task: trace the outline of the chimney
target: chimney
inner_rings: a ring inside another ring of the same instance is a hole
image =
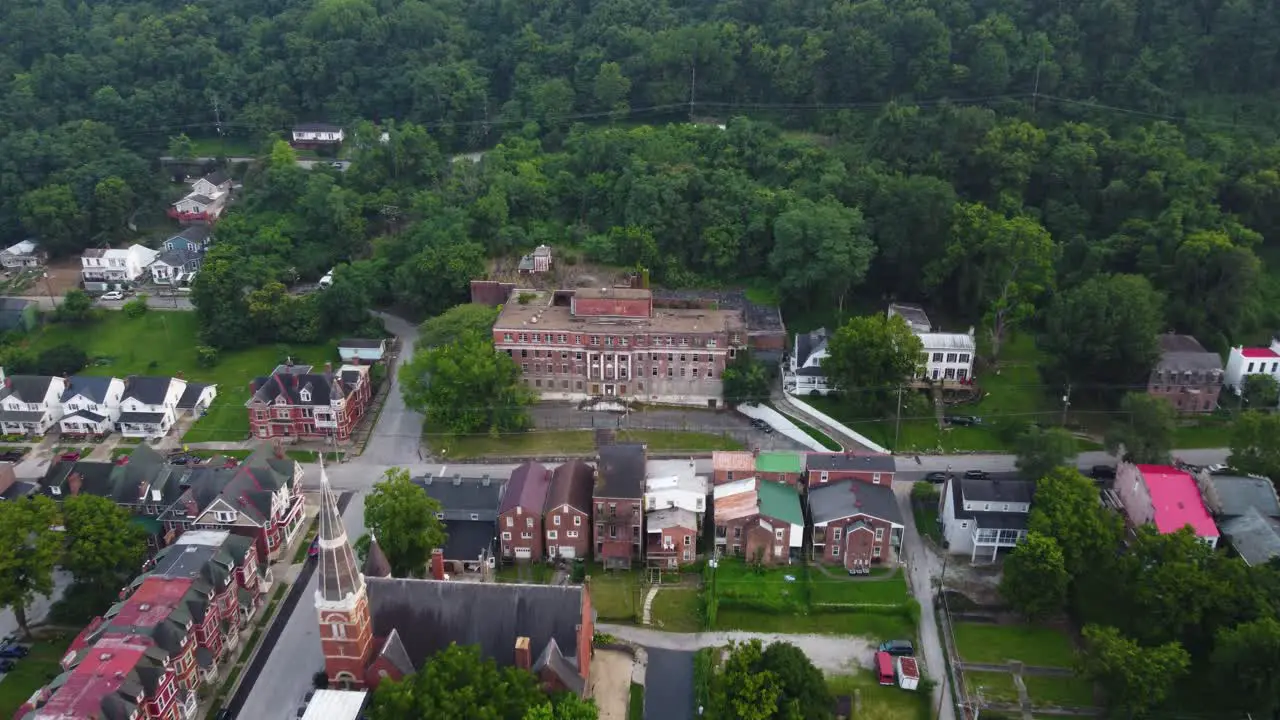
[[[0,493],[7,491],[16,481],[16,477],[15,468],[13,463],[4,463],[0,465]]]
[[[753,457],[758,457],[760,453],[760,447],[757,443],[757,445],[753,446],[752,453]]]
[[[286,367],[292,368],[294,363],[291,356],[287,356],[286,361]]]
[[[514,649],[514,663],[516,667],[522,670],[529,671],[532,665],[530,641],[529,637],[522,636],[516,638]]]
[[[436,580],[444,580],[445,576],[443,552],[441,548],[437,548],[432,551],[430,563],[432,577]]]
[[[191,498],[188,498],[185,504],[186,512],[186,516],[192,518],[196,517],[199,513],[199,508],[195,500]]]
[[[82,487],[82,479],[79,473],[73,472],[68,478],[68,482],[69,494],[73,496],[78,495]]]

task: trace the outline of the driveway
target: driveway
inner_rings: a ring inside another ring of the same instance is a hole
[[[910,501],[911,482],[899,481],[894,483],[894,490],[905,526],[904,543],[907,566],[907,577],[911,593],[920,605],[919,644],[918,660],[923,660],[925,670],[936,682],[933,693],[933,705],[940,708],[937,720],[956,720],[950,685],[946,678],[947,668],[944,655],[945,649],[940,639],[936,617],[934,579],[942,576],[942,560],[924,544],[916,527]]]
[[[646,720],[691,720],[695,719],[693,683],[693,652],[648,648],[648,663],[645,675],[645,708],[644,715]]]
[[[590,684],[587,695],[595,701],[598,709],[598,720],[628,720],[630,689],[634,657],[624,651],[599,649],[594,652],[590,665]]]
[[[425,457],[419,452],[423,418],[421,414],[406,407],[401,390],[398,370],[412,358],[418,333],[417,327],[407,321],[389,314],[377,313],[384,321],[388,330],[397,336],[401,343],[397,370],[390,379],[390,385],[387,397],[365,450],[358,460],[363,465],[406,466],[421,464]]]
[[[690,653],[703,648],[724,646],[731,642],[745,642],[757,638],[767,645],[776,642],[788,642],[800,648],[819,669],[832,673],[847,673],[852,666],[871,668],[876,645],[870,640],[855,636],[840,636],[738,632],[672,633],[625,625],[597,624],[596,630],[645,647],[650,649],[649,672],[663,663],[655,658],[654,650],[670,650]],[[652,684],[646,679],[646,685]]]

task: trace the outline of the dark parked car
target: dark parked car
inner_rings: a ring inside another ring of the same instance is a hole
[[[882,643],[879,647],[879,651],[885,652],[895,656],[911,656],[915,654],[913,644],[907,640],[892,640]]]
[[[0,672],[4,673],[8,673],[14,669],[15,665],[14,661],[10,660],[0,660]]]
[[[965,471],[964,476],[967,479],[985,479],[989,476],[988,471],[972,469]]]
[[[926,474],[924,478],[927,482],[934,483],[945,483],[948,478],[948,474],[940,471],[934,471]]]
[[[982,419],[976,416],[962,415],[956,415],[952,416],[947,416],[945,419],[949,424],[957,426],[972,426],[982,424]]]
[[[20,645],[10,645],[0,649],[0,658],[11,659],[15,659],[25,657],[30,652],[28,647]]]
[[[16,463],[21,461],[25,455],[24,451],[12,450],[0,454],[0,461]]]
[[[1090,475],[1096,479],[1114,479],[1116,476],[1116,471],[1113,466],[1103,465],[1093,465],[1090,471]]]

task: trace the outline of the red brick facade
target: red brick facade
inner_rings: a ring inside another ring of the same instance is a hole
[[[789,556],[792,527],[790,523],[759,515],[753,515],[728,521],[723,525],[718,525],[717,529],[724,528],[725,552],[732,556],[741,557],[753,562],[757,559],[766,564],[786,562]],[[768,527],[762,527],[762,523]]]
[[[650,531],[646,553],[650,566],[674,568],[694,562],[697,558],[697,546],[698,532],[696,528],[676,527],[663,528],[660,533]]]
[[[615,498],[595,497],[595,543],[596,557],[621,557],[623,553],[629,553],[629,557],[639,557],[642,543],[641,533],[643,520],[641,500],[633,498]]]
[[[858,515],[830,522],[825,528],[814,528],[814,545],[821,552],[817,553],[819,562],[843,565],[847,570],[857,565],[863,566],[882,564],[887,565],[896,561],[892,545],[893,530],[892,524],[884,520],[866,515]]]
[[[325,670],[332,686],[340,688],[362,686],[366,678],[367,659],[372,653],[373,637],[367,597],[362,584],[353,608],[349,611],[333,610],[321,610],[319,619],[322,651],[325,661]]]
[[[562,557],[587,558],[591,548],[591,518],[589,514],[569,506],[560,506],[549,511],[544,518],[544,534],[548,557]],[[567,553],[562,550],[567,547],[572,549],[571,553]]]
[[[273,402],[264,402],[259,398],[262,378],[251,382],[251,392],[256,393],[247,405],[251,436],[259,439],[282,438],[295,438],[304,440],[331,439],[341,442],[349,441],[356,426],[364,414],[372,396],[371,382],[367,368],[363,368],[354,387],[333,401],[322,404],[308,404],[301,400],[284,400],[290,393],[280,396]],[[267,379],[267,383],[290,383],[295,378],[277,372]],[[330,381],[335,388],[341,385],[341,372]]]
[[[855,480],[871,484],[891,486],[895,475],[895,472],[877,472],[865,470],[831,470],[819,471],[809,471],[808,486],[812,487],[844,480]]]
[[[520,506],[498,516],[498,528],[503,557],[508,558],[541,560],[545,555],[543,519],[540,512],[529,512]]]

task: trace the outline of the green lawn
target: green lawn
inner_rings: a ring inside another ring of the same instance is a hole
[[[826,675],[828,691],[834,696],[858,694],[861,699],[862,712],[854,715],[855,720],[927,720],[930,716],[930,695],[926,693],[906,691],[896,687],[881,686],[871,671],[861,670],[855,674]]]
[[[499,582],[516,583],[543,584],[550,581],[553,574],[552,568],[544,563],[512,563],[514,564],[499,565],[496,570],[496,577]]]
[[[62,672],[59,662],[72,638],[68,636],[60,636],[47,640],[34,642],[30,654],[16,663],[14,670],[6,674],[0,682],[0,717],[8,718],[14,715],[22,704],[37,690],[46,684]]]
[[[628,720],[644,720],[644,701],[645,687],[638,683],[633,682],[630,686],[629,697]]]
[[[959,622],[952,627],[959,654],[964,661],[982,663],[1004,663],[1010,660],[1018,660],[1027,665],[1069,668],[1075,664],[1075,652],[1070,640],[1061,630],[1025,625],[1000,625],[981,623]]]
[[[714,572],[713,588],[720,602],[721,611],[736,601],[762,604],[774,609],[798,611],[805,609],[808,604],[807,585],[804,581],[802,567],[785,566],[757,569],[737,559],[724,559]]]
[[[592,604],[600,621],[638,622],[642,613],[645,590],[641,585],[639,571],[604,571],[596,566],[589,571]]]
[[[838,603],[884,605],[900,605],[906,602],[908,594],[905,578],[899,573],[889,578],[881,579],[830,578],[818,572],[813,572],[810,581],[810,599],[812,603]]]
[[[697,632],[703,629],[703,624],[699,591],[691,588],[660,589],[651,606],[651,621],[654,628],[672,632]]]
[[[98,310],[92,322],[79,325],[50,324],[30,341],[36,351],[67,342],[83,349],[90,358],[90,366],[80,372],[89,375],[112,375],[123,378],[129,375],[175,375],[181,372],[187,380],[218,384],[218,395],[208,413],[183,437],[184,442],[237,441],[247,439],[248,421],[244,404],[249,396],[249,383],[254,378],[268,373],[289,356],[297,363],[321,364],[336,359],[336,344],[305,346],[269,345],[222,353],[219,364],[211,368],[202,368],[197,364],[198,322],[194,312],[153,311],[140,318],[129,318],[122,312]]]
[[[822,446],[831,451],[840,451],[844,448],[837,442],[818,429],[796,418],[781,412],[771,403],[766,402],[764,404],[787,417],[787,419],[808,435],[818,441]]]
[[[1093,687],[1086,679],[1075,677],[1068,678],[1024,675],[1023,680],[1033,704],[1041,706],[1080,707],[1095,707]]]
[[[251,157],[259,154],[260,149],[246,139],[212,137],[214,138],[191,138],[192,154],[197,157]]]
[[[915,629],[904,616],[848,612],[814,613],[801,615],[757,610],[727,608],[721,607],[717,612],[715,630],[737,630],[755,632],[842,635],[855,635],[878,640],[915,637]]]
[[[1220,418],[1212,418],[1203,420],[1196,424],[1176,427],[1173,447],[1180,449],[1209,448],[1222,448],[1230,446],[1232,427],[1230,423]]]
[[[480,457],[516,457],[558,455],[586,455],[595,452],[595,436],[591,430],[564,430],[560,431],[537,431],[504,435],[497,438],[482,435],[429,440],[432,447],[443,452],[447,458],[459,460]],[[715,450],[741,450],[744,446],[734,438],[709,433],[674,431],[621,431],[616,434],[619,442],[647,442],[650,452],[709,452]]]
[[[976,698],[980,693],[983,700],[989,702],[1018,703],[1018,695],[1012,674],[999,672],[964,671],[964,688],[971,698]]]
[[[911,500],[912,509],[917,531],[923,536],[929,537],[935,542],[941,544],[942,540],[941,529],[938,523],[938,504],[940,497],[940,487],[926,482],[918,482],[913,485]]]

